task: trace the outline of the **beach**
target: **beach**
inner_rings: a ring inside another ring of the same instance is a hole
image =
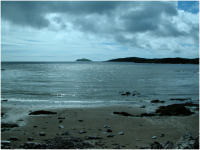
[[[139,105],[121,105],[91,107],[87,106],[81,107],[70,107],[64,106],[56,107],[52,106],[46,107],[37,107],[14,105],[3,105],[0,110],[6,115],[0,120],[5,123],[15,123],[19,125],[19,127],[15,127],[8,131],[1,132],[1,140],[6,140],[10,141],[10,137],[17,137],[18,141],[11,141],[11,144],[17,147],[26,142],[44,143],[43,139],[52,139],[56,137],[68,138],[72,136],[81,138],[94,145],[94,148],[102,149],[103,148],[110,149],[114,148],[118,145],[123,149],[138,149],[142,146],[147,146],[156,141],[161,143],[165,143],[169,140],[175,143],[186,133],[192,133],[195,137],[199,136],[199,114],[195,114],[190,116],[164,116],[142,117],[130,117],[112,114],[114,111],[123,112],[127,112],[134,115],[139,115],[143,113],[153,112],[156,108],[155,106],[149,106],[141,109]],[[37,110],[43,110],[55,112],[58,114],[50,115],[29,115],[30,112],[33,112]],[[97,136],[103,139],[92,139],[88,140],[88,136]],[[101,141],[102,146],[95,146],[95,142]],[[46,136],[40,136],[40,132],[45,132]],[[70,134],[66,135],[61,134],[69,131]],[[106,137],[111,134],[115,135],[112,137]],[[29,136],[34,140],[28,141]],[[152,139],[153,135],[157,137],[156,139]],[[64,128],[58,128],[61,124]],[[107,132],[109,128],[113,132]],[[160,134],[164,134],[164,136],[160,138]],[[119,132],[124,132],[121,136]]]

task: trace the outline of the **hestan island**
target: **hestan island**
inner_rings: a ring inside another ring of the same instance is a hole
[[[91,61],[91,60],[84,58],[80,59],[75,60],[77,61]]]

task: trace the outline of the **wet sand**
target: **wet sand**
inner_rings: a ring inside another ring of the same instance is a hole
[[[1,140],[9,140],[10,136],[18,137],[19,141],[13,141],[10,143],[16,143],[18,146],[28,141],[27,138],[33,136],[34,140],[30,142],[42,142],[43,139],[47,139],[57,137],[55,136],[60,136],[64,138],[67,138],[71,136],[85,138],[90,135],[91,136],[97,136],[103,138],[101,141],[105,143],[106,149],[110,149],[114,148],[116,143],[119,144],[122,149],[137,149],[143,146],[147,146],[151,143],[155,141],[166,143],[168,139],[175,143],[179,140],[179,138],[186,133],[191,133],[195,136],[198,136],[199,128],[199,115],[197,114],[190,116],[171,116],[173,117],[166,116],[158,117],[160,116],[152,117],[128,117],[117,115],[111,114],[115,111],[119,112],[124,111],[130,113],[134,115],[138,115],[145,112],[150,112],[156,109],[152,106],[144,108],[140,108],[139,106],[125,105],[116,105],[114,106],[86,107],[73,108],[65,107],[65,106],[56,108],[54,107],[37,108],[24,106],[1,106],[1,112],[5,113],[5,118],[2,118],[1,121],[7,123],[16,123],[20,125],[20,127],[16,127],[9,131],[1,132]],[[41,116],[28,115],[30,110],[32,111],[39,110],[46,110],[56,112],[58,113],[55,115],[39,115]],[[70,135],[59,135],[59,132],[70,131],[74,134]],[[108,133],[105,133],[108,128],[104,128],[104,125],[109,125],[112,132]],[[58,117],[65,117],[62,123],[59,123]],[[47,136],[40,136],[39,133],[41,132],[45,132]],[[99,140],[90,140],[87,142],[93,143]],[[79,134],[79,133],[80,130],[83,130],[87,133]],[[59,125],[63,125],[65,128],[61,129],[60,130]],[[106,137],[110,134],[114,134],[114,137]],[[118,132],[124,132],[124,135],[119,135]],[[159,134],[164,134],[164,137],[160,137]],[[157,139],[152,139],[153,136],[157,136]],[[82,122],[78,121],[82,119]],[[32,126],[38,126],[36,128]]]

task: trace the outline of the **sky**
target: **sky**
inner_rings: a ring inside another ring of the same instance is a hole
[[[83,58],[91,59],[93,61],[104,61],[117,58],[133,57],[152,58],[183,57],[182,58],[199,58],[199,1],[1,1],[1,61],[75,61],[76,59]]]

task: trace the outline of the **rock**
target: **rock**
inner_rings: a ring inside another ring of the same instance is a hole
[[[113,134],[109,134],[111,135],[107,135],[107,137],[114,137],[116,135]]]
[[[124,132],[118,132],[119,135],[124,135]]]
[[[131,94],[128,90],[126,93],[121,92],[119,93],[123,93],[120,95],[130,95]]]
[[[6,128],[10,128],[19,127],[19,125],[17,124],[10,124],[2,122],[1,123],[1,128],[6,127]]]
[[[160,114],[158,115],[160,116],[167,115],[167,116],[182,115],[189,115],[194,114],[194,113],[187,109],[185,106],[187,106],[187,104],[171,104],[173,105],[164,106],[160,106],[157,110],[156,108],[156,113]]]
[[[79,133],[80,134],[86,133],[86,131],[80,130]]]
[[[172,142],[168,140],[164,146],[164,149],[173,149],[174,147],[173,143]]]
[[[140,139],[136,139],[136,141],[140,141]]]
[[[163,147],[163,145],[156,141],[157,142],[153,142],[151,145],[151,149],[162,149]]]
[[[160,137],[164,137],[164,134],[160,134]]]
[[[79,122],[83,122],[83,120],[78,120]]]
[[[58,123],[62,123],[64,121],[60,120],[59,121]]]
[[[152,139],[156,139],[157,137],[158,136],[153,136]]]
[[[103,139],[101,137],[93,136],[88,136],[87,140],[88,139]]]
[[[30,141],[35,139],[31,137],[28,137],[27,140]]]
[[[153,112],[151,113],[142,113],[141,115],[142,117],[147,116],[148,117],[155,116],[155,113]]]
[[[65,119],[65,117],[58,117],[58,119]]]
[[[165,101],[153,100],[151,100],[151,103],[164,103]]]
[[[59,128],[64,129],[62,128],[66,128],[62,125],[59,125]]]
[[[126,116],[133,116],[133,115],[126,112],[113,112],[113,114],[116,114]]]
[[[182,137],[181,137],[175,145],[175,148],[178,149],[199,149],[199,137],[195,138],[197,137],[194,137],[191,133],[187,133]]]
[[[110,128],[110,126],[108,125],[104,125],[103,129],[104,128]]]
[[[1,144],[10,144],[12,142],[8,141],[3,141],[5,140],[1,141]]]
[[[191,144],[192,149],[199,149],[199,138],[198,136],[195,140],[195,142],[192,146]]]
[[[145,107],[147,106],[144,105],[140,106],[140,108],[147,108]]]
[[[107,132],[112,132],[112,130],[111,129],[107,129]]]
[[[144,146],[140,147],[140,149],[149,149],[149,147],[147,146]]]
[[[5,113],[2,112],[1,115],[1,117],[5,117]]]
[[[157,103],[161,101],[158,100],[151,100],[151,103]]]
[[[44,110],[37,110],[39,111],[35,111],[28,114],[31,115],[50,115],[57,114],[57,112],[46,111]]]
[[[39,135],[41,136],[45,136],[47,134],[44,132],[40,132]]]
[[[58,135],[70,135],[75,134],[71,131],[66,131],[62,132],[56,134]]]
[[[4,101],[9,101],[7,99],[5,100],[1,100]]]
[[[37,126],[32,126],[35,128],[37,128]]]
[[[18,139],[18,137],[12,137],[11,135],[10,140],[17,141]]]

